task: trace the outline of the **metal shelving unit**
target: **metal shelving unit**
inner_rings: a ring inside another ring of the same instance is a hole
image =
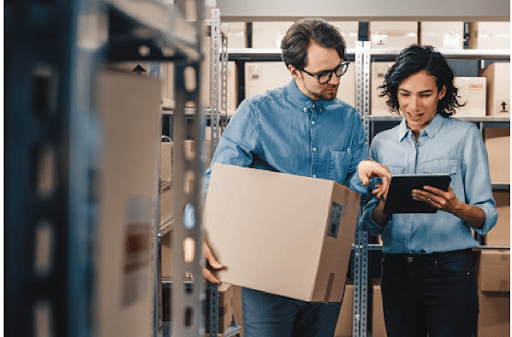
[[[99,224],[98,191],[101,187],[98,177],[103,169],[101,157],[102,137],[101,121],[96,110],[94,92],[96,74],[109,62],[133,60],[177,62],[177,98],[174,112],[176,129],[180,129],[185,101],[198,102],[199,88],[185,90],[184,68],[194,68],[196,83],[200,75],[202,17],[203,1],[189,1],[186,9],[177,5],[167,6],[153,0],[79,0],[68,2],[7,1],[5,5],[5,56],[6,64],[5,147],[6,169],[5,258],[6,321],[5,332],[13,336],[95,336],[94,289],[96,265],[94,245],[100,238],[95,236]],[[201,184],[197,184],[193,192],[185,195],[182,189],[177,188],[180,201],[175,208],[181,214],[184,204],[195,205],[196,226],[188,229],[179,219],[173,225],[175,243],[191,237],[196,243],[195,258],[185,263],[177,249],[175,269],[177,274],[188,272],[197,280],[189,293],[181,289],[173,294],[173,309],[176,319],[173,331],[181,336],[199,336],[202,305],[201,234]],[[199,178],[200,157],[185,159],[182,151],[177,149],[176,186],[180,186],[184,172],[191,171]],[[178,149],[184,134],[176,132]],[[192,21],[189,11],[197,14]],[[194,132],[199,136],[201,131],[198,126]],[[157,335],[157,322],[152,325]],[[49,183],[41,183],[44,179],[49,177]],[[182,320],[179,313],[189,320]],[[42,255],[48,259],[38,259]]]

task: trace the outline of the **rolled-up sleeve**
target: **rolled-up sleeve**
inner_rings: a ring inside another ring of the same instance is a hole
[[[495,201],[493,197],[491,181],[489,172],[488,155],[482,138],[477,128],[474,127],[469,129],[464,150],[464,177],[465,195],[466,201],[469,205],[481,208],[485,214],[485,221],[484,225],[481,229],[473,228],[479,235],[485,235],[488,231],[494,227],[497,221],[498,215]]]

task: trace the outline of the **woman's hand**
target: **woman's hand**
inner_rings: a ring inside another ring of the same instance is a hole
[[[485,222],[485,213],[481,208],[467,204],[457,198],[450,185],[447,192],[430,186],[424,186],[422,190],[416,189],[412,190],[412,199],[426,203],[437,209],[450,213],[458,217],[474,228],[482,228]]]

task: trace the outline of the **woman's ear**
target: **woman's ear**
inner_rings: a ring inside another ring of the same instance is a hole
[[[439,92],[438,96],[438,100],[442,100],[445,97],[446,93],[447,89],[446,91],[446,86],[443,86]]]

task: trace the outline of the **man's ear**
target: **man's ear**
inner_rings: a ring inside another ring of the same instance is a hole
[[[289,65],[288,68],[292,77],[296,80],[300,79],[300,77],[301,75],[299,70],[293,66],[291,65]]]

